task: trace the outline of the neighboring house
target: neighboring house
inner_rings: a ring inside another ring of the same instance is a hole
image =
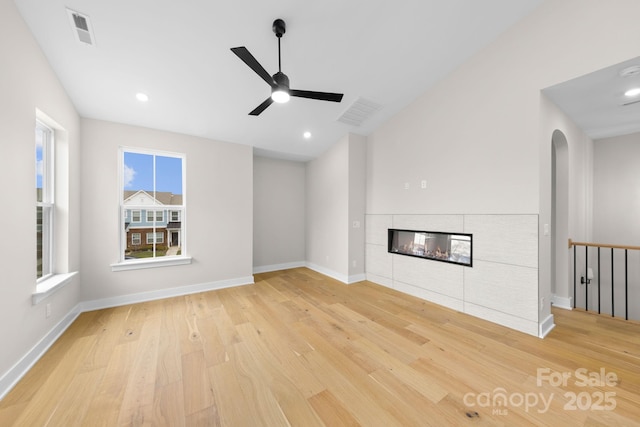
[[[155,242],[157,246],[164,247],[181,246],[182,232],[181,226],[182,211],[174,207],[182,204],[182,195],[178,195],[167,192],[156,192],[153,198],[154,192],[141,190],[135,191],[124,190],[124,205],[132,207],[124,210],[124,224],[126,235],[126,251],[149,248]]]

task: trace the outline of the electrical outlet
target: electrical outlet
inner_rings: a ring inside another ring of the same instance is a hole
[[[422,189],[426,189],[427,187],[427,182],[426,180],[422,180],[421,183],[421,187]]]
[[[51,304],[49,303],[47,303],[45,308],[45,312],[46,318],[49,318],[51,315]]]
[[[405,182],[404,184],[404,188],[405,190],[409,190],[410,186],[409,182]]]

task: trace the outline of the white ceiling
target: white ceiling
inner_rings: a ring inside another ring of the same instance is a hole
[[[627,77],[621,76],[621,71],[634,66],[640,66],[640,57],[638,57],[542,90],[557,105],[591,138],[595,140],[605,138],[633,133],[640,132],[640,102],[632,103],[640,100],[640,96],[629,98],[623,94],[628,90],[634,88],[640,88],[640,73]]]
[[[538,6],[542,0],[334,0],[315,1],[285,0],[186,1],[153,0],[14,0],[17,6],[81,116],[136,125],[254,146],[260,153],[301,160],[317,157],[347,132],[366,135]],[[258,117],[248,116],[249,112],[269,96],[270,87],[231,52],[230,47],[245,46],[270,74],[277,72],[277,40],[270,27],[276,17],[286,20],[287,31],[282,40],[282,69],[291,79],[291,88],[345,93],[342,104],[295,98],[287,104],[274,104]],[[359,97],[381,104],[382,108],[359,127],[349,126],[336,120]],[[66,11],[67,7],[90,17],[96,46],[85,46],[76,40]],[[137,92],[147,93],[150,101],[144,105],[134,98]],[[314,135],[307,141],[301,136],[308,130]]]

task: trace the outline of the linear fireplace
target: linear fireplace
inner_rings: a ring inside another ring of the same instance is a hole
[[[472,234],[406,230],[392,229],[388,229],[388,252],[390,253],[422,258],[451,263],[472,267]]]

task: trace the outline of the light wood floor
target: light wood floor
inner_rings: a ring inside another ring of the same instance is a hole
[[[256,275],[257,284],[82,314],[0,404],[0,426],[196,426],[431,426],[468,425],[623,426],[640,425],[640,325],[577,311],[554,310],[557,326],[544,341],[366,282],[346,286],[307,269],[296,269]],[[570,375],[563,384],[548,380]]]

